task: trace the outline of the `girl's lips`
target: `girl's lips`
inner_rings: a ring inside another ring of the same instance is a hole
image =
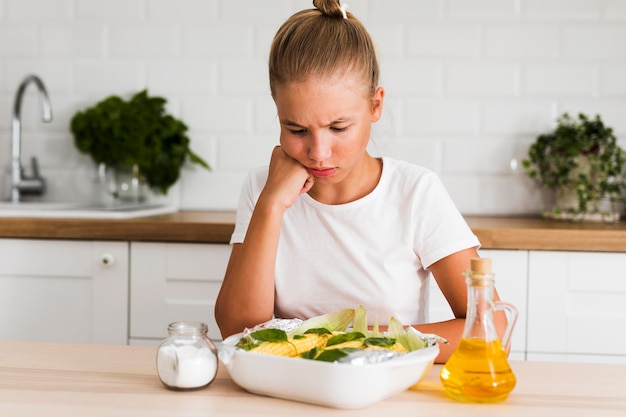
[[[331,176],[335,173],[337,169],[335,168],[318,168],[320,169],[313,168],[309,168],[309,170],[313,176],[318,177],[327,177]]]

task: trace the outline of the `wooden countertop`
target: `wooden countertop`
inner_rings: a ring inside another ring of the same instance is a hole
[[[487,405],[467,404],[453,401],[446,396],[439,380],[440,366],[434,366],[425,379],[417,387],[363,409],[351,410],[338,410],[251,394],[237,387],[221,363],[216,380],[206,389],[189,392],[168,391],[160,382],[155,369],[156,348],[140,346],[86,345],[0,341],[0,415],[15,417],[57,416],[61,417],[170,416],[300,416],[323,416],[360,417],[388,415],[401,416],[517,416],[586,417],[623,416],[626,409],[626,365],[531,362],[510,362],[518,381],[515,389],[505,402]]]
[[[483,248],[488,249],[568,250],[573,251],[605,251],[626,252],[626,222],[622,221],[615,223],[587,222],[577,222],[539,218],[511,217],[491,217],[467,216],[466,221],[479,239]]]
[[[58,239],[119,240],[206,243],[228,243],[234,227],[235,213],[231,211],[182,211],[176,213],[135,219],[117,220],[28,218],[0,218],[0,237]],[[549,250],[612,251],[626,252],[626,222],[611,223],[571,222],[528,217],[465,216],[467,221],[485,249],[526,249]]]
[[[102,219],[34,218],[0,218],[0,237],[59,239],[112,240],[177,242],[206,243],[228,243],[234,229],[235,213],[231,211],[181,211],[177,213],[130,219]]]

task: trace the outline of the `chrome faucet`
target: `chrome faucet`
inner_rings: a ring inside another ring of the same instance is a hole
[[[14,104],[12,123],[12,137],[11,144],[12,148],[11,183],[11,201],[16,203],[19,202],[22,194],[31,194],[40,195],[44,193],[45,189],[45,180],[40,175],[36,157],[31,157],[31,162],[32,176],[26,176],[21,165],[21,111],[22,99],[26,88],[31,82],[35,84],[39,91],[42,109],[42,117],[44,122],[51,122],[52,116],[50,101],[45,87],[41,79],[35,75],[29,75],[21,82],[16,93]]]

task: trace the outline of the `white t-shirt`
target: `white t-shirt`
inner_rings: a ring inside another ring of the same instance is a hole
[[[425,318],[428,266],[451,254],[467,248],[479,246],[479,242],[455,206],[437,175],[428,169],[384,156],[382,173],[379,183],[371,193],[356,201],[338,205],[327,205],[318,202],[307,194],[302,194],[284,214],[276,261],[275,284],[275,316],[286,318],[306,318],[346,308],[355,308],[361,304],[366,308],[370,325],[376,316],[380,325],[386,324],[392,315],[405,324],[422,324]],[[266,182],[268,170],[266,166],[252,172],[243,186],[237,214],[236,226],[230,243],[243,243],[255,203]]]

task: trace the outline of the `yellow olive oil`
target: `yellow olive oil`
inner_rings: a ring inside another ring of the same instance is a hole
[[[504,400],[514,388],[516,384],[516,379],[507,360],[507,353],[502,347],[500,340],[487,341],[479,338],[463,338],[456,349],[447,362],[441,372],[440,379],[448,395],[458,401],[486,403]]]

